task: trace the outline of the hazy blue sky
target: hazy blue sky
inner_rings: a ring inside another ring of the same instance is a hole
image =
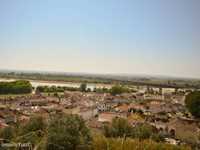
[[[43,70],[73,72],[106,73],[124,73],[137,74],[166,75],[190,77],[200,77],[200,0],[0,0],[0,69],[7,69],[34,70]]]

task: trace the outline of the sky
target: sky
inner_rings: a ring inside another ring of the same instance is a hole
[[[97,73],[104,74],[106,73],[119,74],[123,73],[127,74],[158,75],[166,75],[179,77],[191,77],[200,78],[200,60],[200,0],[0,0],[0,69],[30,70],[45,71]]]

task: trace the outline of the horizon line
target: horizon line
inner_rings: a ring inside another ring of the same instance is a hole
[[[116,76],[125,77],[129,77],[146,78],[160,78],[167,79],[165,78],[178,79],[183,79],[188,80],[186,79],[195,80],[200,80],[200,78],[196,77],[187,77],[171,75],[154,74],[131,73],[112,73],[106,72],[108,73],[88,72],[73,72],[61,71],[45,70],[35,70],[19,69],[6,69],[0,68],[0,72],[13,72],[30,73],[41,73],[45,74],[49,73],[54,74],[61,74],[65,75],[69,74],[74,75],[88,75],[86,76],[93,75],[101,75],[103,76],[108,75],[118,77]]]

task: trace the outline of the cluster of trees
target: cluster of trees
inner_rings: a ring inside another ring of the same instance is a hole
[[[87,149],[87,147],[91,145],[91,140],[92,140],[90,132],[88,128],[87,128],[83,119],[76,115],[68,115],[58,114],[56,115],[51,117],[49,121],[45,120],[42,116],[34,116],[25,124],[21,124],[17,125],[14,127],[7,127],[0,132],[0,138],[1,138],[5,139],[7,143],[31,143],[34,148],[38,150],[69,150],[67,149],[75,150],[79,147],[86,149]],[[0,147],[1,150],[5,147]]]
[[[94,92],[101,93],[109,93],[113,95],[116,95],[124,93],[137,92],[135,90],[122,85],[115,85],[113,86],[109,89],[104,87],[102,88],[94,88]]]
[[[32,86],[29,81],[23,80],[17,80],[19,81],[7,82],[0,82],[0,94],[24,94],[31,93],[32,91]]]
[[[85,92],[89,92],[92,90],[89,88],[87,88],[87,84],[85,83],[83,83],[79,86],[81,87],[74,87],[58,86],[39,86],[36,88],[36,92],[47,93],[52,93],[63,92],[67,90],[68,91],[78,91]]]
[[[93,91],[99,93],[109,93],[111,91],[107,88],[103,87],[104,88],[94,88]]]
[[[186,96],[185,102],[186,106],[192,115],[198,118],[200,118],[200,91],[195,91],[193,92],[192,92]]]
[[[166,150],[170,149],[183,150],[190,150],[188,147],[174,146],[162,143],[158,143],[150,139],[150,134],[151,136],[154,131],[148,127],[144,126],[140,128],[135,129],[135,137],[131,137],[131,135],[133,128],[128,124],[126,120],[120,119],[114,119],[110,129],[105,129],[108,133],[97,135],[92,135],[91,131],[87,127],[83,119],[76,115],[71,115],[57,114],[50,117],[50,119],[46,120],[41,116],[33,116],[27,123],[23,124],[16,125],[15,127],[7,127],[0,131],[0,138],[4,139],[9,143],[31,143],[34,149],[41,150],[108,150],[106,149],[115,150],[121,150],[125,149],[127,150],[131,150],[137,147],[141,147],[138,149],[152,149],[157,150],[161,149]],[[0,147],[0,149],[4,150],[4,147]],[[149,140],[143,140],[147,138]]]
[[[69,87],[53,86],[39,86],[36,88],[36,92],[47,93],[49,93],[64,92],[65,90],[70,91],[78,91],[85,92],[89,92],[93,91],[89,88],[88,88],[86,83],[82,83],[79,88],[77,87]],[[93,92],[102,93],[112,93],[110,94],[115,95],[123,93],[130,92],[130,89],[127,88],[123,86],[119,85],[116,85],[114,86],[110,89],[103,87],[105,88],[95,88],[94,87]]]
[[[80,89],[78,88],[72,87],[68,87],[54,86],[39,86],[36,88],[36,92],[46,93],[50,93],[63,92],[66,90],[71,91],[77,91]]]
[[[111,125],[105,125],[104,128],[104,135],[107,137],[112,137],[117,138],[115,137],[125,138],[127,137],[132,138],[136,138],[142,140],[147,139],[151,139],[157,142],[160,142],[164,140],[164,135],[163,135],[156,130],[155,128],[150,125],[144,123],[144,124],[137,125],[136,127],[131,126],[126,119],[120,118],[114,118]]]
[[[112,87],[109,91],[112,95],[123,94],[121,93],[126,93],[130,92],[130,89],[127,88],[123,86],[119,85],[116,85]]]

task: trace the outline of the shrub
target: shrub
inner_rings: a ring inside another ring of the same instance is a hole
[[[191,150],[191,148],[186,146],[176,146],[168,144],[162,143],[158,143],[151,140],[142,140],[142,141],[137,139],[133,139],[127,138],[128,139],[122,138],[107,138],[101,135],[95,135],[93,140],[92,147],[93,150],[130,150]]]

